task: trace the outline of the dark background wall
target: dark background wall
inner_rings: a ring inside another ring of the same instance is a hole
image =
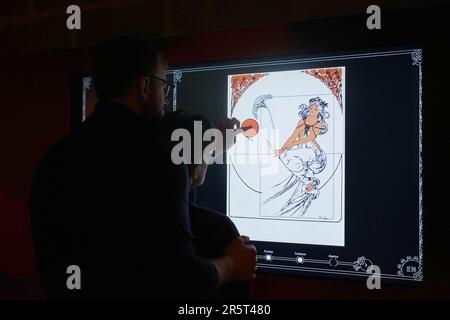
[[[126,34],[154,38],[160,43],[170,63],[177,64],[307,53],[321,53],[403,45],[420,45],[424,48],[425,198],[425,282],[421,288],[398,287],[385,285],[377,292],[367,290],[364,283],[310,278],[302,278],[268,275],[259,275],[254,284],[257,298],[289,299],[328,298],[336,299],[355,298],[449,298],[450,282],[447,266],[449,262],[448,211],[445,207],[445,188],[438,187],[438,182],[443,180],[442,162],[448,161],[445,154],[448,144],[444,125],[439,125],[448,106],[448,93],[449,26],[446,22],[448,7],[434,6],[445,1],[378,1],[382,11],[382,30],[370,31],[365,27],[367,1],[332,2],[328,1],[316,1],[304,4],[300,1],[196,1],[79,1],[82,11],[82,31],[68,31],[65,27],[65,1],[41,0],[20,0],[2,5],[0,16],[0,145],[2,149],[0,160],[0,298],[41,298],[33,259],[34,255],[27,204],[28,193],[33,173],[40,158],[48,145],[64,135],[70,128],[71,75],[78,73],[88,73],[90,69],[90,50],[101,40],[115,34]]]

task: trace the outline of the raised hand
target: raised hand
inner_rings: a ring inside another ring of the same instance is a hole
[[[256,254],[257,252],[255,247],[249,243],[249,238],[246,236],[240,236],[235,239],[229,244],[225,250],[225,255],[231,258],[232,266],[232,281],[247,281],[252,279],[255,277],[256,267],[256,261],[257,263]]]

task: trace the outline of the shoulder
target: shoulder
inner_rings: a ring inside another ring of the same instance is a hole
[[[150,163],[157,164],[165,168],[170,168],[174,169],[173,166],[175,166],[171,158],[172,145],[169,140],[162,136],[156,132],[139,132],[137,139],[138,146],[137,144],[138,151],[145,160]]]
[[[207,224],[212,228],[215,224],[223,226],[228,226],[234,228],[236,228],[234,224],[228,216],[217,211],[207,208],[198,205],[190,201],[189,206],[191,217],[191,219],[197,220],[201,220],[202,222]]]
[[[324,126],[321,122],[317,122],[314,126],[316,128],[321,128],[319,129],[324,128]]]

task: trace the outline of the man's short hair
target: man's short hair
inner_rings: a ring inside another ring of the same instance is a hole
[[[96,92],[99,98],[122,98],[128,94],[134,77],[154,73],[158,60],[163,56],[148,42],[140,39],[128,37],[117,37],[106,41],[98,48],[94,58],[93,75],[93,80]]]

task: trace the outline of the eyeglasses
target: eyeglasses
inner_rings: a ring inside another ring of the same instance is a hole
[[[166,99],[168,99],[170,92],[171,85],[170,84],[167,80],[161,78],[153,75],[151,74],[146,74],[146,76],[150,76],[148,77],[156,79],[160,81],[164,84],[164,94]]]

